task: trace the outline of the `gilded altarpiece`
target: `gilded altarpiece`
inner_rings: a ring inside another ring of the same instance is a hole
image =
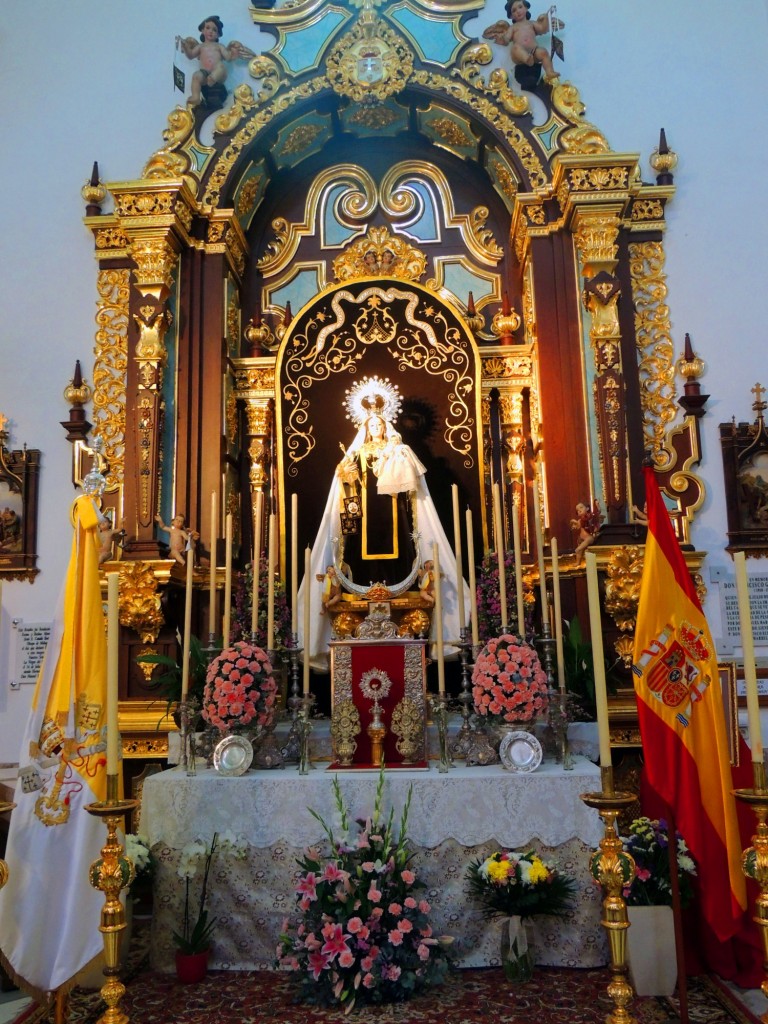
[[[525,565],[535,567],[535,515],[563,553],[574,550],[570,521],[577,502],[600,500],[608,518],[597,541],[602,552],[643,540],[641,462],[650,447],[682,541],[705,494],[696,474],[700,402],[675,410],[674,357],[664,274],[665,207],[674,195],[671,173],[644,184],[638,154],[614,154],[598,127],[589,122],[576,85],[561,79],[536,88],[547,117],[534,124],[528,96],[511,83],[511,68],[487,69],[492,48],[463,31],[477,4],[438,5],[424,1],[408,7],[340,8],[319,2],[302,8],[250,9],[254,20],[276,43],[249,63],[251,83],[236,87],[231,106],[214,117],[212,143],[200,139],[204,112],[179,106],[169,116],[162,146],[148,159],[139,181],[110,183],[115,212],[85,218],[97,248],[99,305],[94,372],[94,420],[106,443],[112,499],[127,533],[122,560],[151,567],[165,622],[148,646],[172,650],[184,570],[165,559],[154,516],[182,511],[209,553],[222,537],[223,509],[235,514],[235,563],[251,560],[256,493],[262,492],[287,536],[287,494],[299,491],[302,544],[311,542],[313,522],[348,430],[342,410],[343,392],[358,375],[375,373],[397,380],[407,401],[403,429],[422,450],[441,517],[449,525],[450,511],[438,498],[455,481],[480,522],[475,534],[478,561],[490,541],[485,525],[491,482],[502,483],[505,542],[510,544],[512,516],[520,515]],[[343,55],[363,27],[387,52],[386,76],[367,81]],[[582,568],[567,558],[562,565],[563,615],[588,620]],[[194,631],[202,636],[208,616],[203,567],[195,571]],[[140,616],[125,627],[124,646],[148,631]],[[315,25],[320,12],[332,14],[333,29],[323,41]],[[298,68],[289,59],[306,42],[313,58]],[[293,567],[282,544],[279,571],[288,580]],[[123,697],[134,698],[138,684],[121,682]],[[225,498],[212,515],[210,493]]]

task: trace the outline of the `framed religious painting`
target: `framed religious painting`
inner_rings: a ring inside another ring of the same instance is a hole
[[[39,571],[37,567],[37,522],[38,488],[41,451],[25,448],[10,451],[7,445],[9,435],[7,418],[0,413],[0,578],[26,579],[32,582]]]

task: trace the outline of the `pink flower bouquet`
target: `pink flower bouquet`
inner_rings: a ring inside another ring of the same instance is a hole
[[[223,651],[211,663],[207,672],[202,705],[202,716],[211,725],[227,733],[238,727],[248,727],[254,729],[270,725],[274,715],[277,687],[272,674],[273,670],[266,652],[258,647],[242,641]]]
[[[474,706],[477,714],[508,722],[529,722],[546,713],[548,707],[547,688],[547,678],[535,649],[511,634],[505,634],[489,641],[477,657],[472,677]]]

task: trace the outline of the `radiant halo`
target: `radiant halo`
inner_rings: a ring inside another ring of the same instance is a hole
[[[359,685],[362,695],[370,700],[377,701],[385,697],[389,694],[392,685],[392,681],[385,672],[374,668],[366,672],[361,676]]]
[[[347,410],[347,417],[359,428],[374,411],[392,424],[401,411],[402,401],[399,390],[389,379],[374,376],[363,378],[347,390],[344,404]]]

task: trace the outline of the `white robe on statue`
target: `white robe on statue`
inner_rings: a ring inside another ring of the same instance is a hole
[[[391,426],[387,424],[389,439],[395,442],[382,459],[378,468],[377,489],[378,494],[396,494],[406,490],[415,492],[415,524],[420,565],[432,558],[433,544],[437,544],[441,574],[441,592],[443,615],[443,633],[446,656],[455,655],[456,649],[450,642],[459,638],[459,624],[455,554],[444,531],[425,481],[425,468],[410,447],[401,442]],[[312,668],[319,671],[329,671],[329,643],[331,639],[331,617],[321,608],[322,586],[316,579],[324,577],[328,565],[336,564],[341,536],[340,511],[342,504],[342,484],[337,473],[333,481],[318,532],[311,553],[310,578],[310,634],[308,646]],[[361,427],[347,454],[354,455],[364,442],[365,430]],[[469,621],[469,586],[464,582],[465,621]],[[305,578],[301,583],[298,594],[298,608],[304,609]],[[299,647],[304,648],[303,614],[299,614]],[[434,641],[436,625],[433,614],[430,636]],[[413,591],[419,587],[414,582]]]

